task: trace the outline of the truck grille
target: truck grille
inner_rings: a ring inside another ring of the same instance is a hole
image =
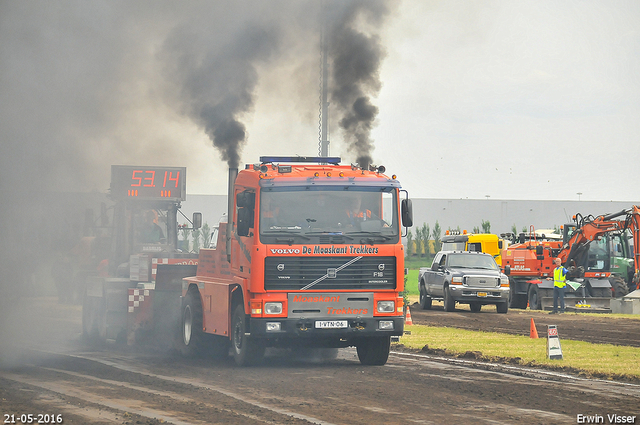
[[[500,279],[496,277],[484,276],[464,276],[464,284],[470,287],[479,288],[494,288],[500,286]]]
[[[395,257],[372,257],[363,256],[361,257],[266,257],[265,262],[265,290],[300,290],[314,283],[308,290],[364,289],[396,289],[396,266]]]

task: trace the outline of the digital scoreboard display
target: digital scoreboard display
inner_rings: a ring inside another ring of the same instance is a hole
[[[186,167],[119,166],[113,165],[111,171],[111,196],[117,199],[129,198],[143,200],[165,200],[182,201],[186,200]]]

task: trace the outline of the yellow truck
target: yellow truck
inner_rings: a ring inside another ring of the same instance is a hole
[[[469,234],[464,231],[462,233],[451,231],[447,231],[441,240],[442,244],[441,250],[446,251],[466,251],[481,252],[489,254],[493,256],[497,264],[501,267],[501,249],[506,248],[507,242],[494,234]]]

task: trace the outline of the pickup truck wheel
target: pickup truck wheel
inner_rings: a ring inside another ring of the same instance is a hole
[[[386,364],[389,355],[390,347],[390,336],[386,336],[384,337],[372,337],[363,340],[356,344],[357,354],[360,362],[364,365],[378,365],[380,366]]]
[[[481,304],[477,302],[473,302],[469,304],[470,310],[472,312],[476,313],[481,311],[482,304]]]
[[[528,294],[529,300],[529,306],[531,310],[541,310],[542,306],[541,305],[541,298],[538,289],[537,285],[533,284],[531,284],[529,288]]]
[[[419,295],[419,303],[421,307],[423,310],[427,310],[431,309],[432,305],[432,298],[427,295],[426,291],[422,285],[420,286]]]
[[[248,366],[258,364],[263,358],[266,347],[263,342],[252,338],[245,334],[246,326],[246,317],[243,305],[239,304],[235,308],[232,319],[232,344],[234,360],[238,366]]]
[[[444,288],[444,307],[445,311],[450,312],[454,311],[455,309],[455,301],[451,296],[449,287],[448,286]]]
[[[502,314],[506,314],[508,311],[509,305],[507,301],[500,303],[496,304],[497,312],[498,313]]]

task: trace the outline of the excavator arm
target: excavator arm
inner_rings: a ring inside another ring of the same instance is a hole
[[[640,209],[637,205],[633,207],[616,213],[598,216],[594,218],[578,216],[575,220],[577,225],[576,229],[564,246],[559,255],[565,267],[569,269],[572,265],[583,264],[584,255],[588,254],[589,245],[592,241],[605,234],[616,232],[621,233],[628,229],[632,231],[634,242],[634,268],[635,272],[633,280],[634,285],[636,288],[640,278],[640,274],[638,270],[640,263]],[[617,217],[625,216],[625,220],[615,220]]]

